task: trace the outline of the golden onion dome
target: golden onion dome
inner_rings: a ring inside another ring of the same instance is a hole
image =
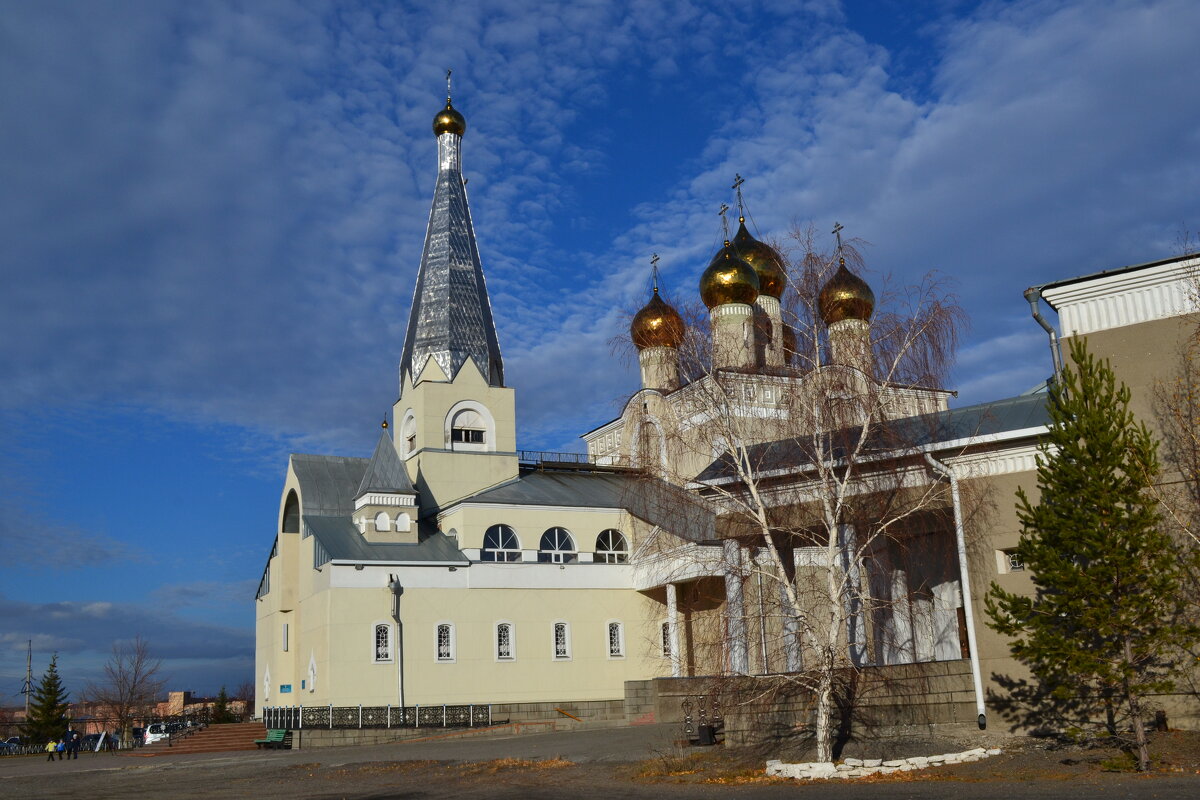
[[[465,134],[466,122],[462,114],[452,107],[451,103],[448,98],[445,107],[435,117],[433,123],[433,130],[436,137],[444,133],[453,133],[461,137]]]
[[[760,293],[778,299],[783,295],[787,280],[782,259],[777,251],[769,245],[754,238],[746,228],[744,218],[740,218],[740,226],[732,243],[738,257],[753,267],[759,277]]]
[[[827,326],[845,319],[867,320],[872,316],[875,300],[874,294],[867,283],[846,268],[844,258],[841,258],[837,271],[821,290],[818,297],[818,305],[821,316]]]
[[[664,347],[679,348],[684,338],[685,326],[682,318],[678,312],[661,298],[656,287],[650,301],[634,316],[630,328],[631,337],[638,350],[654,347]]]
[[[700,279],[700,296],[709,309],[723,304],[736,303],[753,304],[760,292],[758,275],[754,268],[737,256],[730,243],[726,241],[725,245],[716,255]]]

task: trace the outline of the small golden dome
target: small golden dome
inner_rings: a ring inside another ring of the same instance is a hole
[[[631,338],[639,351],[651,347],[665,347],[678,348],[683,341],[685,329],[683,319],[676,310],[662,299],[655,288],[652,298],[634,317],[630,327]]]
[[[872,316],[875,300],[874,294],[867,283],[847,269],[843,258],[836,273],[822,288],[818,297],[818,304],[821,317],[827,326],[845,319],[867,320]]]
[[[760,292],[758,275],[754,268],[737,256],[728,240],[724,246],[716,255],[700,278],[700,292],[702,300],[710,309],[718,305],[733,303],[753,304]]]
[[[780,255],[774,248],[754,238],[748,231],[742,217],[738,231],[732,243],[738,257],[753,267],[758,276],[761,294],[780,299],[786,286],[787,278]]]
[[[461,137],[465,134],[466,122],[462,114],[452,107],[449,98],[445,107],[435,117],[433,123],[433,130],[436,137],[448,132],[456,134]]]

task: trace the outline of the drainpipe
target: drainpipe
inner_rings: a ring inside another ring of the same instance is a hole
[[[404,589],[396,575],[389,575],[389,582],[386,587],[392,592],[392,616],[396,623],[396,640],[395,644],[398,687],[398,696],[402,720],[404,712],[404,694],[403,661],[404,652],[403,645],[403,628],[400,613],[400,599]]]
[[[960,583],[963,599],[974,690],[976,701],[978,726],[982,730],[986,729],[986,711],[980,671],[979,658],[973,613],[968,563],[962,519],[960,495],[957,476],[950,467],[936,460],[927,452],[924,457],[934,471],[948,478],[951,486],[954,521],[960,573]]]
[[[1039,308],[1039,301],[1042,297],[1041,287],[1032,287],[1025,290],[1024,297],[1029,303],[1033,317],[1047,333],[1049,337],[1055,380],[1059,376],[1062,370],[1062,358],[1058,335],[1055,329],[1041,314]]]

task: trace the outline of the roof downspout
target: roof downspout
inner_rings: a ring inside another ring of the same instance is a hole
[[[934,471],[948,478],[951,489],[957,549],[960,573],[960,587],[962,593],[974,690],[976,702],[978,727],[982,730],[986,729],[986,711],[980,670],[979,657],[975,628],[968,563],[962,519],[960,495],[957,476],[950,467],[936,460],[927,452],[924,457]]]
[[[1029,303],[1033,317],[1047,333],[1049,337],[1055,380],[1059,376],[1062,370],[1062,357],[1058,334],[1055,329],[1041,314],[1039,308],[1039,301],[1042,297],[1041,286],[1027,288],[1024,292],[1024,297]]]
[[[392,595],[392,617],[396,623],[395,657],[397,668],[397,692],[402,719],[404,712],[404,668],[403,625],[400,614],[400,600],[404,590],[398,575],[390,574],[387,586]]]

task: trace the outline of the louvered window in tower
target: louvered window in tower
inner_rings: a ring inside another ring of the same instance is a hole
[[[485,421],[479,413],[472,409],[467,409],[460,412],[454,417],[451,428],[451,442],[462,444],[485,444],[487,426]]]

